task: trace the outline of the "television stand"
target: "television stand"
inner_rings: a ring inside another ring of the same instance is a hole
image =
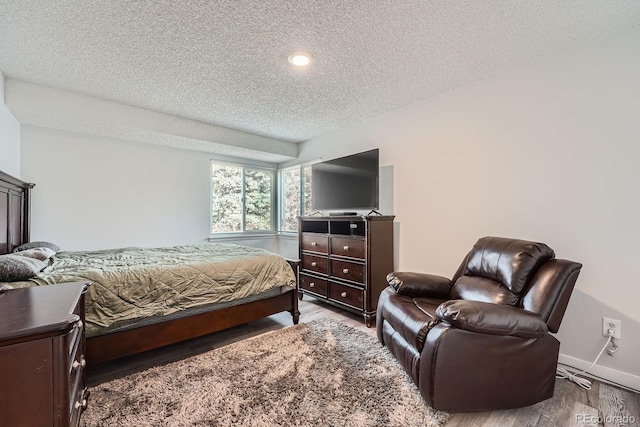
[[[394,216],[307,216],[299,218],[299,256],[301,260],[298,285],[299,298],[308,295],[345,310],[362,315],[368,328],[374,324],[379,295],[387,286],[386,275],[394,269],[393,228]]]
[[[383,214],[382,214],[378,211],[375,209],[373,209],[366,215],[369,216],[373,214],[380,216],[383,216]]]

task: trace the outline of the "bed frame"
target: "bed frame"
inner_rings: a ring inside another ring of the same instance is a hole
[[[166,321],[123,331],[87,338],[86,345],[86,360],[91,367],[102,363],[182,341],[216,332],[285,311],[290,312],[295,325],[299,320],[297,289],[293,289],[280,295],[219,310]],[[35,184],[27,183],[0,171],[0,254],[11,253],[15,247],[30,241],[30,212],[31,206],[30,193]],[[288,260],[298,281],[299,260]]]
[[[20,180],[0,171],[0,254],[11,253],[15,247],[28,242],[30,237],[30,193],[35,184],[27,183]]]

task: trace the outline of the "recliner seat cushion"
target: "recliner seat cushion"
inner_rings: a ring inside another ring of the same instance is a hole
[[[467,276],[462,276],[457,280],[452,289],[450,299],[460,299],[515,306],[519,301],[519,297],[506,287],[495,281],[481,277]]]

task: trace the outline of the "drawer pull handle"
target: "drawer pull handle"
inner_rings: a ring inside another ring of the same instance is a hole
[[[313,282],[312,281],[309,285],[310,288],[314,288],[315,287],[315,283]]]
[[[317,265],[317,261],[316,263],[315,261],[311,263],[312,268],[313,267],[316,267]]]
[[[83,410],[87,408],[87,399],[83,399],[80,403],[80,401],[76,401],[74,405],[75,409],[79,409],[82,408]]]
[[[342,292],[341,295],[341,297],[345,298],[347,297],[347,293],[346,292]]]
[[[350,250],[349,249],[349,246],[347,245],[346,245],[342,248],[346,251]]]
[[[345,268],[341,271],[345,274],[348,274],[349,272],[350,271],[346,268]]]
[[[77,360],[72,363],[72,369],[74,369],[74,370],[81,366],[84,367],[86,366],[86,361],[82,355],[80,361],[77,361]]]
[[[310,244],[315,247],[316,245],[317,247],[317,242],[314,241]]]

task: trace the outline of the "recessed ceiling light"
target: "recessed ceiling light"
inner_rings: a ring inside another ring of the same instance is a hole
[[[309,52],[303,51],[296,51],[289,54],[288,60],[291,64],[295,66],[302,67],[307,66],[311,62],[312,56]]]

